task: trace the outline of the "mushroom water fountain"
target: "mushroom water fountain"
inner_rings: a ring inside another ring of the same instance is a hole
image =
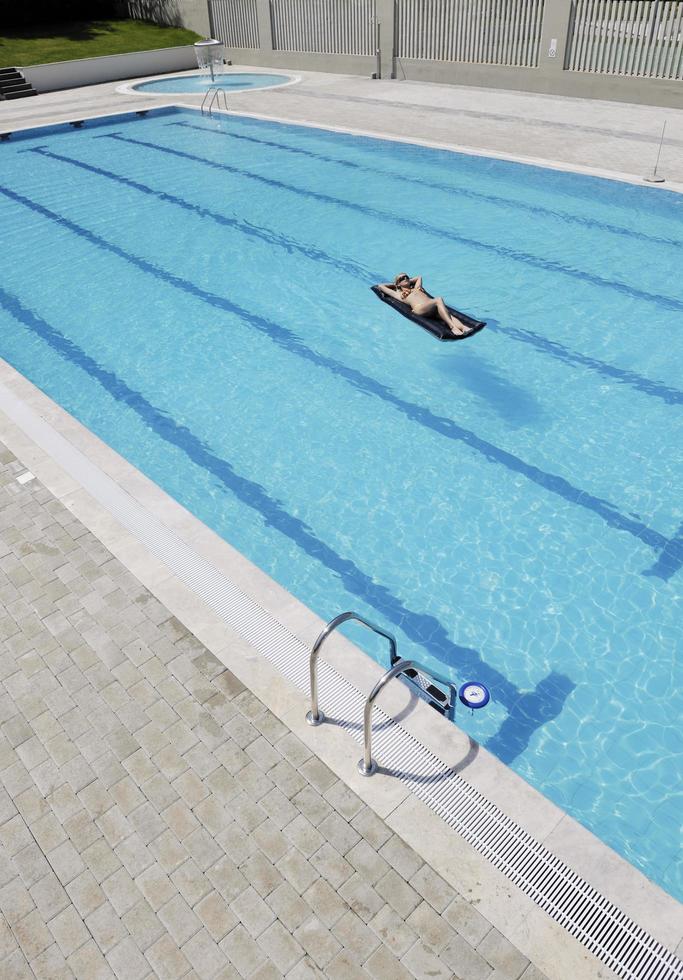
[[[223,65],[224,47],[223,43],[215,39],[208,38],[194,44],[198,67],[200,70],[209,72],[213,83],[217,71],[221,70]]]

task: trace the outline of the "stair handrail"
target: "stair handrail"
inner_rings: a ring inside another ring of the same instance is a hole
[[[392,664],[397,660],[397,646],[395,637],[391,633],[357,613],[352,611],[348,611],[338,615],[327,624],[316,639],[311,651],[309,663],[311,708],[305,717],[308,724],[315,727],[323,723],[325,719],[324,713],[319,709],[318,696],[317,661],[321,648],[331,633],[344,623],[350,621],[355,621],[388,640],[390,645],[390,655]]]

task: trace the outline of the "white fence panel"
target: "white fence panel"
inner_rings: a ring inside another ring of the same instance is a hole
[[[683,0],[572,0],[572,28],[568,44],[566,65],[569,70],[615,75],[672,79],[683,79]]]
[[[397,56],[401,58],[500,65],[519,67],[537,67],[545,0],[397,0]]]
[[[375,0],[270,0],[273,46],[275,50],[354,55],[373,55],[375,51]]]
[[[215,37],[222,42],[229,48],[259,49],[260,43],[257,16],[257,0],[209,0],[210,15]]]

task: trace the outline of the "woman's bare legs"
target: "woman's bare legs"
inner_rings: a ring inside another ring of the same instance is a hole
[[[462,336],[470,332],[469,328],[454,316],[450,314],[442,298],[438,297],[432,300],[428,300],[413,308],[413,312],[420,316],[431,316],[436,313],[440,318],[451,330],[455,336]]]
[[[438,296],[435,301],[437,311],[441,319],[450,327],[452,332],[457,336],[461,336],[469,332],[469,328],[456,317],[449,313],[442,298]]]

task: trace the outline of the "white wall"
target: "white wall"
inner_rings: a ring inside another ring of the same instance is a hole
[[[180,17],[180,25],[197,33],[205,37],[210,37],[210,32],[208,6],[207,0],[179,0],[178,5]]]
[[[198,67],[193,45],[177,47],[61,62],[24,67],[20,69],[27,80],[39,93],[129,78],[186,70]]]

